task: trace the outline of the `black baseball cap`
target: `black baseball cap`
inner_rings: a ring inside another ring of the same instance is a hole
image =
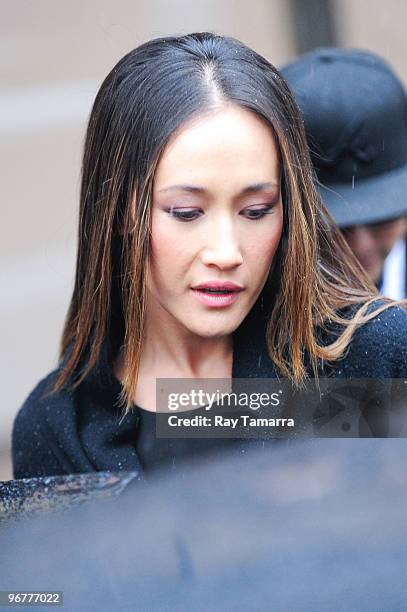
[[[321,197],[335,220],[342,227],[352,225],[380,222],[407,215],[407,95],[400,81],[385,61],[370,52],[352,49],[320,48],[304,55],[283,68],[281,72],[292,90],[303,116],[312,159],[317,172]]]

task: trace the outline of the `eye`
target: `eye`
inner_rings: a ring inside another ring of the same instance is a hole
[[[173,217],[178,220],[185,222],[192,221],[200,217],[203,213],[203,211],[199,209],[189,209],[175,208],[171,208],[167,211],[169,216]]]
[[[267,214],[271,213],[275,205],[273,204],[268,204],[261,207],[253,208],[248,208],[240,213],[248,219],[257,220],[263,218]]]

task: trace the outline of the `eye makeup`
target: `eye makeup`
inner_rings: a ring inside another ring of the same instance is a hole
[[[266,215],[272,213],[277,203],[277,202],[254,205],[245,208],[238,213],[240,215],[250,220],[257,220],[261,219]],[[173,206],[166,209],[168,215],[180,221],[186,222],[195,220],[205,214],[203,210],[199,208],[177,208]]]

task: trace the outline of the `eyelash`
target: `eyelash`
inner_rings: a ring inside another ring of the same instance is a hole
[[[190,222],[195,220],[202,216],[200,211],[198,209],[188,210],[184,211],[180,209],[170,209],[166,212],[172,217],[182,222]],[[265,215],[271,213],[275,205],[274,204],[270,204],[265,206],[261,209],[246,209],[246,212],[252,212],[258,214],[255,216],[248,216],[245,218],[255,221],[262,219]],[[187,216],[192,215],[194,216]]]

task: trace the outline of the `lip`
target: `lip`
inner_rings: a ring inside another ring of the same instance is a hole
[[[236,291],[242,291],[243,287],[232,282],[228,281],[221,281],[211,280],[213,281],[208,281],[192,287],[193,290],[202,290],[206,288],[213,289],[223,290]]]
[[[238,298],[239,294],[243,289],[243,287],[228,281],[208,281],[191,288],[194,294],[200,302],[207,306],[214,308],[223,308],[232,305]],[[229,291],[229,293],[217,295],[204,290],[206,289],[215,289]]]

